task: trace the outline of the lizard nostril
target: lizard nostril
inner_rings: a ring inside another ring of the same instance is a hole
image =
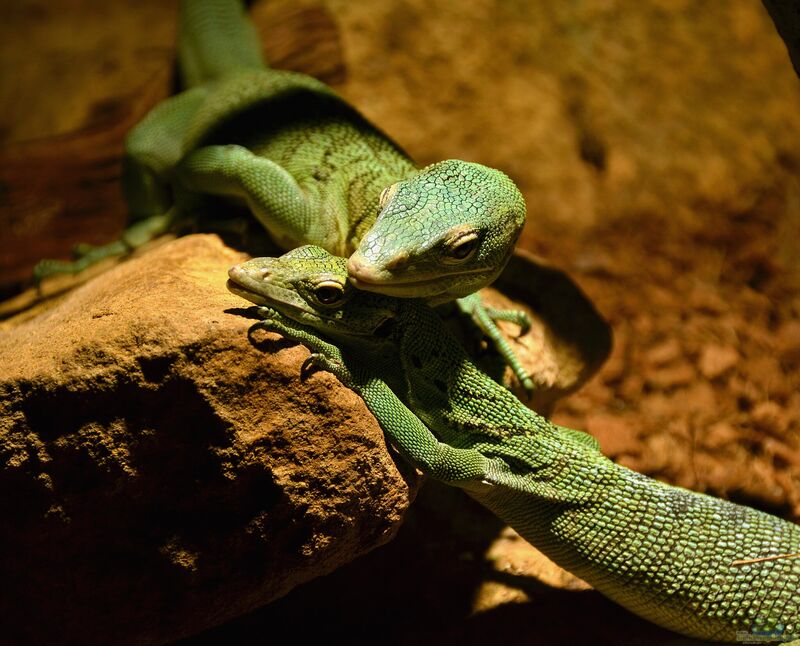
[[[259,275],[260,279],[263,280],[267,280],[271,275],[271,271],[265,268],[260,270]]]
[[[360,281],[364,283],[375,283],[381,281],[380,271],[362,257],[354,254],[348,261],[347,268],[350,278],[355,281]]]
[[[362,259],[352,255],[348,261],[347,269],[349,274],[355,278],[368,279],[370,278],[372,273],[368,264],[365,263]]]
[[[349,274],[356,275],[361,271],[362,267],[361,262],[353,257],[348,260],[347,268]]]

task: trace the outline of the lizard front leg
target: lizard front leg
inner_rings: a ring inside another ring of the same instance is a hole
[[[174,202],[167,175],[181,157],[183,136],[192,118],[208,94],[207,87],[196,87],[165,100],[150,111],[147,115],[126,137],[123,170],[123,193],[133,222],[123,233],[119,240],[100,246],[81,244],[74,247],[74,260],[43,259],[34,267],[34,279],[37,283],[55,274],[78,273],[107,258],[126,254],[170,230],[181,214],[182,208]]]
[[[178,165],[177,176],[182,185],[193,192],[243,198],[247,203],[250,209],[278,244],[286,248],[292,248],[307,243],[318,215],[312,201],[289,172],[274,162],[238,145],[214,145],[201,148],[188,154]]]
[[[478,293],[474,293],[456,300],[458,308],[472,319],[480,330],[487,336],[529,395],[534,389],[534,382],[507,341],[503,336],[495,322],[497,320],[504,320],[512,322],[519,326],[521,335],[526,333],[530,328],[531,323],[529,317],[524,312],[516,310],[500,310],[485,307],[482,303]]]
[[[322,338],[310,328],[301,325],[272,308],[268,307],[257,307],[257,313],[263,320],[255,324],[252,329],[259,328],[275,332],[285,337],[305,345],[312,353],[303,365],[303,369],[310,368],[319,368],[333,374],[346,386],[355,389],[364,378],[360,379],[347,368],[344,356],[340,348]]]
[[[384,381],[370,373],[357,362],[350,360],[340,348],[321,338],[315,331],[284,316],[272,308],[260,307],[257,312],[266,319],[255,325],[281,334],[302,343],[312,350],[311,363],[333,373],[344,384],[357,392],[380,424],[390,442],[407,461],[424,474],[452,485],[457,485],[461,482],[481,480],[491,471],[490,460],[475,449],[455,448],[438,440],[424,423],[400,400]]]

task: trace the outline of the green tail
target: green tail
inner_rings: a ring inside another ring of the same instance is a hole
[[[235,71],[250,68],[262,69],[264,64],[255,27],[247,15],[246,9],[240,0],[181,0],[179,12],[179,64],[184,87],[189,88],[214,80]]]

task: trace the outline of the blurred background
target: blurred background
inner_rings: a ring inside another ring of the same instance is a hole
[[[626,466],[675,484],[733,499],[797,521],[800,517],[800,83],[773,22],[758,0],[691,0],[530,2],[513,0],[301,0],[259,0],[251,5],[267,58],[274,66],[307,72],[327,81],[422,164],[449,158],[477,161],[504,170],[518,183],[528,203],[528,223],[520,245],[570,274],[613,328],[615,348],[596,378],[556,407],[554,421],[594,433],[606,453]],[[176,4],[158,1],[16,0],[3,6],[0,39],[0,297],[10,297],[30,287],[31,268],[42,257],[66,257],[77,242],[106,243],[124,229],[125,211],[119,188],[123,136],[148,110],[174,90]],[[195,638],[188,643],[234,638],[245,644],[280,636],[390,643],[677,643],[672,636],[626,614],[575,579],[545,564],[492,517],[461,495],[428,483],[396,541],[326,578],[307,584],[261,612]]]

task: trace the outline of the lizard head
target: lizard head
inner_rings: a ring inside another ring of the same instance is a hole
[[[345,259],[337,257],[317,246],[305,245],[276,258],[264,257],[252,259],[230,268],[227,286],[229,291],[255,304],[274,308],[289,318],[329,334],[370,335],[376,334],[378,328],[396,315],[393,299],[356,290],[349,284]]]
[[[380,211],[374,224],[350,258],[347,267],[352,282],[357,288],[393,296],[423,298],[434,304],[467,295],[492,282],[505,267],[524,224],[526,211],[522,195],[510,178],[501,172],[478,164],[456,160],[447,160],[428,166],[415,175],[386,188],[380,196]]]

